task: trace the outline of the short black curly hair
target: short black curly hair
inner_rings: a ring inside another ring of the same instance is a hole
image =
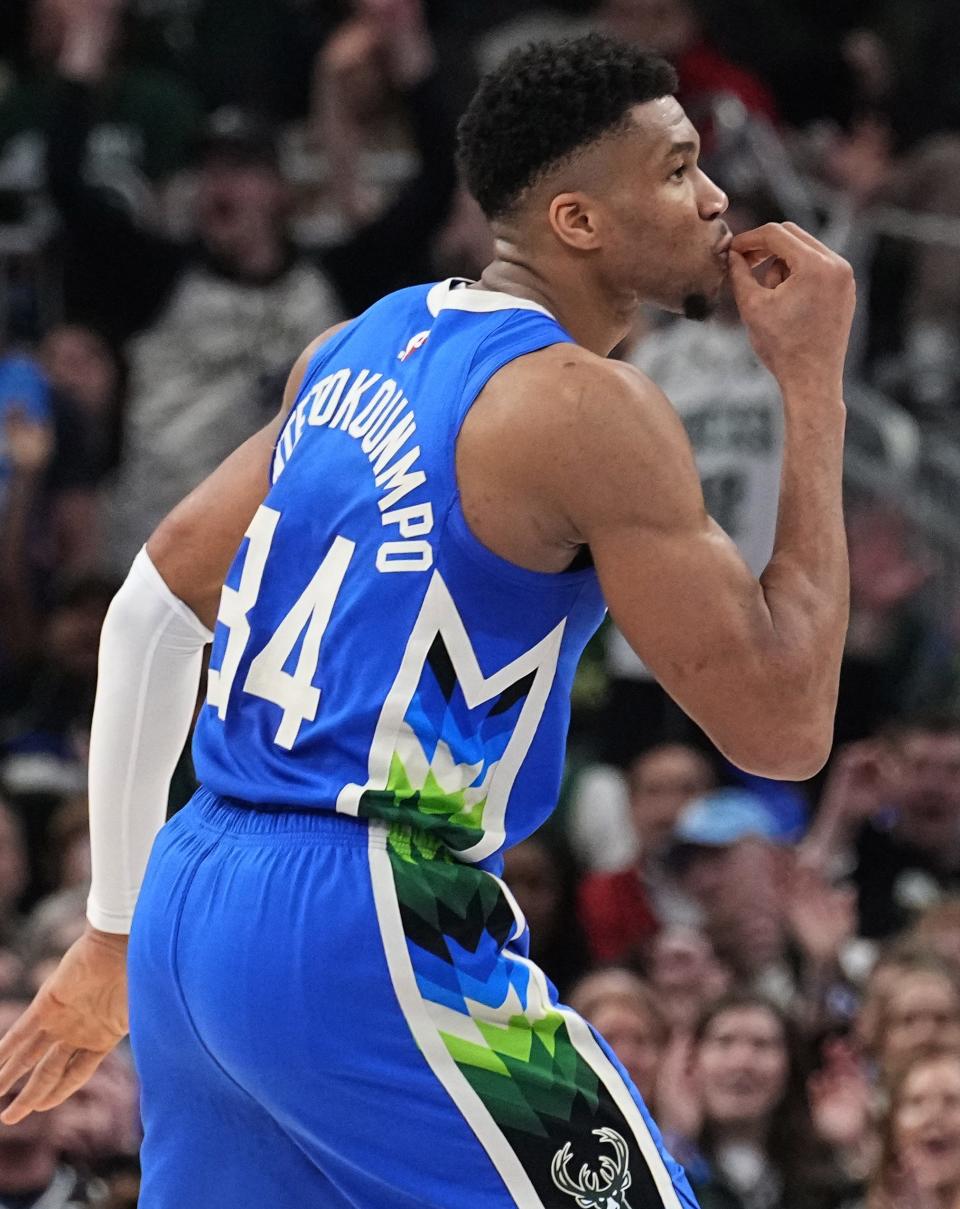
[[[572,40],[533,43],[510,54],[499,67],[485,76],[460,122],[458,133],[458,163],[466,185],[489,219],[501,216],[548,170],[579,149],[626,125],[629,110],[635,105],[676,93],[678,79],[672,66],[663,59],[617,39],[594,33]]]

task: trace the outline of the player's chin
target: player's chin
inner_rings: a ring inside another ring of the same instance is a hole
[[[692,320],[702,321],[711,317],[718,306],[722,292],[726,284],[728,275],[725,262],[719,263],[718,257],[718,263],[712,267],[712,271],[703,275],[698,285],[684,295],[680,309],[684,316]]]

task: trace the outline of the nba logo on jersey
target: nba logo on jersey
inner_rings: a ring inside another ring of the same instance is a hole
[[[428,330],[419,333],[410,339],[405,349],[398,354],[398,360],[404,362],[417,350],[425,344],[430,335],[430,331]]]

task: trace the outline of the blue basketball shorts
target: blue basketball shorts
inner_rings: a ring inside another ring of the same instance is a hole
[[[129,951],[131,1034],[141,1084],[144,1131],[141,1209],[570,1209],[688,1209],[696,1204],[681,1170],[664,1152],[659,1134],[616,1058],[579,1016],[557,1003],[556,991],[526,955],[526,926],[506,885],[492,874],[455,861],[425,833],[328,813],[253,810],[201,790],[157,837],[134,918]]]

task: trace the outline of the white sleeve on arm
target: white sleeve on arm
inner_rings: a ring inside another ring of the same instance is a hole
[[[143,547],[133,562],[129,575],[108,609],[101,636],[98,681],[90,742],[89,787],[92,881],[86,916],[94,927],[106,932],[127,933],[153,841],[165,821],[170,781],[187,738],[194,713],[204,647],[213,637],[188,606],[171,592]]]

